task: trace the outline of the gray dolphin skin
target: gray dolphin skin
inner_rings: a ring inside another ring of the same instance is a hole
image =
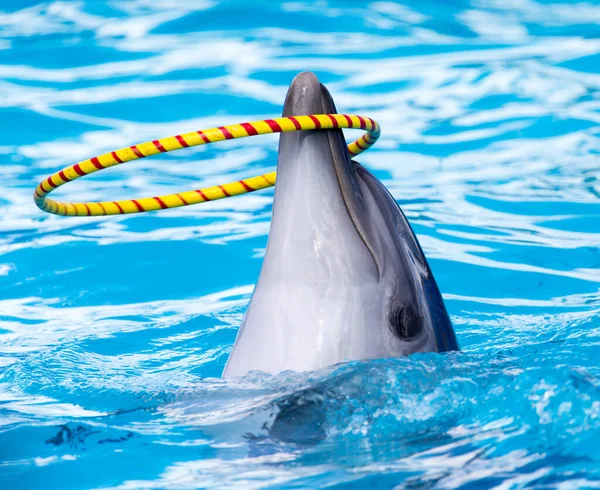
[[[405,356],[417,352],[441,352],[459,349],[442,297],[419,243],[401,209],[382,183],[358,163],[350,159],[342,132],[338,129],[281,133],[272,221],[262,270],[224,372],[223,377],[240,376],[254,370],[275,374],[286,370],[309,371],[345,361]],[[296,76],[288,90],[283,112],[283,116],[335,113],[336,109],[329,92],[312,73],[305,72]]]

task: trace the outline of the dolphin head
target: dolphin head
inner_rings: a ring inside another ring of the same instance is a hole
[[[293,132],[281,134],[271,229],[261,272],[223,376],[238,376],[255,369],[275,374],[285,370],[308,371],[348,360],[403,356],[419,351],[445,351],[459,348],[440,293],[421,248],[406,218],[383,184],[358,163],[350,159],[342,131],[338,129]],[[336,109],[330,93],[311,72],[296,75],[288,91],[283,112],[284,116],[335,113]]]

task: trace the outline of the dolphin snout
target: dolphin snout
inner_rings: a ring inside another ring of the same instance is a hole
[[[323,113],[323,87],[315,74],[307,71],[297,75],[292,82],[289,89],[284,106],[283,116],[306,115]]]

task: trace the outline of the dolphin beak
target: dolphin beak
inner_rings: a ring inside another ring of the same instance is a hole
[[[336,181],[328,183],[327,192],[339,192],[355,229],[374,260],[378,278],[381,274],[382,264],[376,252],[378,247],[372,238],[376,236],[372,231],[370,222],[357,174],[357,164],[351,160],[344,137],[341,129],[306,131],[294,133],[283,133],[280,138],[280,144],[277,183],[278,189],[293,187],[287,181],[293,178],[317,178],[328,179],[328,169]],[[328,90],[312,72],[302,72],[295,77],[288,90],[283,110],[283,116],[290,116],[337,113],[334,102]],[[311,169],[305,167],[306,173],[302,174],[302,170],[289,168],[294,160],[287,152],[291,147],[297,151],[308,147],[315,149],[319,156],[313,160],[322,166],[328,166],[332,168],[314,169],[314,173],[310,175]],[[276,191],[275,208],[279,204]]]

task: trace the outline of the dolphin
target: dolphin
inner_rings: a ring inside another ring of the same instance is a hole
[[[342,131],[337,129],[293,132],[280,134],[276,185],[269,237],[261,272],[224,371],[223,377],[241,376],[255,370],[276,374],[286,370],[311,371],[345,361],[405,356],[417,352],[441,352],[459,349],[453,328],[434,277],[414,232],[396,201],[380,181],[361,165],[350,158]],[[288,90],[282,116],[336,113],[334,102],[328,90],[313,73],[303,72],[296,76]]]

